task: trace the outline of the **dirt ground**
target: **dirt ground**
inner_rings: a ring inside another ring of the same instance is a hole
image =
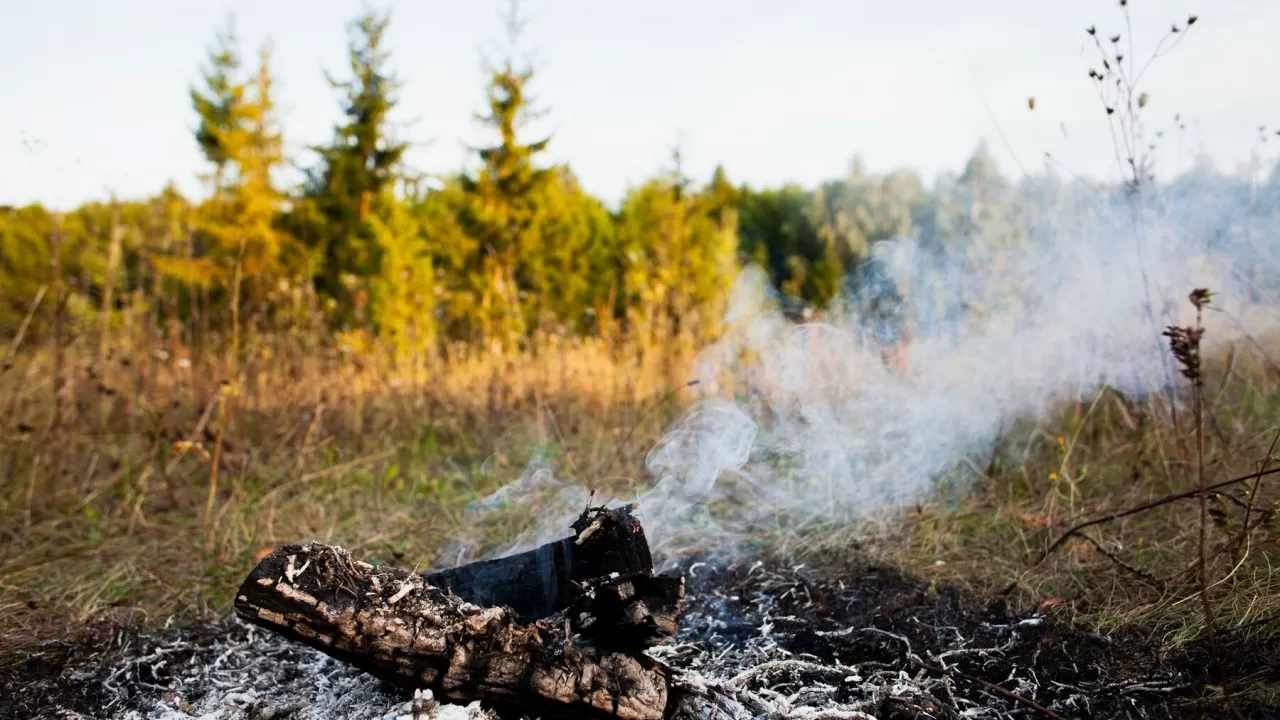
[[[1280,683],[1280,637],[1239,643],[1228,635],[1220,639],[1223,677],[1212,679],[1207,651],[1197,646],[1161,653],[1151,640],[1132,632],[1102,636],[1071,627],[1055,617],[1038,614],[1014,615],[948,588],[936,588],[864,562],[845,562],[829,567],[791,567],[776,561],[685,564],[688,596],[680,636],[650,652],[701,682],[717,683],[775,708],[774,716],[817,720],[843,718],[1113,718],[1140,719],[1232,717],[1219,688]],[[79,638],[9,653],[0,666],[0,718],[24,719],[226,720],[376,720],[410,717],[410,697],[321,654],[249,627],[230,617],[220,621],[144,633],[101,625]],[[1246,694],[1235,702],[1244,718],[1280,718],[1280,708]],[[479,716],[451,706],[452,717]]]

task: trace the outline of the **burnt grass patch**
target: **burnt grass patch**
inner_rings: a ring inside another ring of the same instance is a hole
[[[1160,646],[1158,628],[1132,628],[1103,635],[1040,612],[1015,614],[1004,604],[907,577],[895,569],[862,562],[793,567],[759,561],[748,565],[690,566],[690,596],[680,640],[691,646],[690,665],[724,677],[783,658],[798,661],[751,679],[754,687],[767,692],[804,693],[833,680],[818,668],[844,666],[858,671],[830,694],[842,705],[872,699],[876,718],[1027,717],[1118,718],[1231,717],[1223,691],[1237,692],[1236,707],[1249,718],[1280,718],[1280,704],[1250,691],[1280,682],[1280,635],[1237,639],[1228,635],[1219,639],[1220,676],[1215,678],[1208,648],[1199,643],[1168,650]],[[921,691],[871,697],[881,687],[895,683]]]
[[[1127,629],[1102,636],[1050,614],[1020,613],[949,587],[938,587],[866,561],[795,565],[776,560],[727,563],[685,563],[688,593],[679,636],[650,652],[677,668],[779,708],[773,716],[822,720],[871,717],[880,720],[939,718],[1231,718],[1223,694],[1233,693],[1237,709],[1247,718],[1280,718],[1280,704],[1259,689],[1280,685],[1280,636],[1221,637],[1218,646],[1220,676],[1215,678],[1207,647],[1197,644],[1162,650],[1157,628]],[[333,659],[244,624],[228,616],[215,622],[150,631],[96,626],[79,638],[6,652],[0,662],[0,718],[168,720],[195,718],[320,720],[330,718],[370,720],[409,717],[409,696]]]

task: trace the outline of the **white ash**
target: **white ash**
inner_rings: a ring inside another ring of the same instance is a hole
[[[763,715],[784,720],[860,720],[889,717],[1003,718],[1026,715],[1027,707],[984,690],[955,671],[959,662],[989,661],[1005,668],[999,680],[1003,688],[1067,716],[1090,715],[1095,699],[1117,694],[1160,695],[1174,691],[1173,678],[1120,684],[1110,677],[1080,688],[1037,677],[1035,668],[1014,660],[1015,649],[1031,647],[1046,623],[1038,615],[996,626],[985,622],[964,629],[928,625],[938,640],[925,647],[914,646],[906,634],[876,627],[842,626],[820,610],[809,596],[808,572],[799,567],[775,572],[756,565],[748,569],[746,582],[734,586],[722,572],[705,566],[688,569],[693,584],[676,638],[647,652],[680,672],[687,687],[713,688],[727,701],[716,709],[723,720],[749,720]],[[110,699],[92,715],[59,714],[52,717],[115,720],[484,720],[494,717],[475,703],[465,707],[397,690],[344,663],[266,631],[229,619],[210,628],[185,630],[165,638],[136,638],[120,651],[67,671],[73,683],[100,685]],[[808,637],[838,650],[819,657],[794,650],[811,646],[796,640]],[[917,627],[913,609],[893,616],[905,627]],[[1134,711],[1133,718],[1161,717],[1154,706]]]
[[[204,645],[182,635],[163,646],[151,647],[128,659],[101,682],[117,700],[93,718],[117,720],[367,720],[487,720],[492,717],[476,703],[466,706],[435,702],[428,692],[415,698],[395,690],[359,670],[317,651],[232,619],[222,637]]]

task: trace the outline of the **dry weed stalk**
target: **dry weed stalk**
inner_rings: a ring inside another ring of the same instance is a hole
[[[1150,101],[1150,94],[1140,89],[1141,80],[1154,61],[1171,51],[1187,36],[1187,31],[1198,21],[1198,15],[1190,14],[1184,24],[1173,23],[1142,66],[1137,66],[1134,52],[1132,20],[1126,0],[1121,0],[1120,5],[1126,32],[1111,34],[1105,46],[1095,25],[1085,29],[1097,51],[1102,69],[1089,68],[1088,74],[1103,109],[1112,141],[1116,161],[1121,173],[1126,194],[1135,201],[1131,206],[1134,238],[1145,299],[1144,309],[1154,332],[1158,327],[1145,257],[1145,230],[1136,204],[1144,188],[1155,183],[1156,177],[1154,154],[1164,131],[1156,131],[1156,142],[1148,142],[1142,114]],[[1161,354],[1166,386],[1172,390],[1173,381],[1167,359]],[[1178,424],[1176,404],[1170,403],[1170,416],[1175,429]],[[1179,114],[1173,120],[1180,130],[1186,129]],[[1160,337],[1153,337],[1159,347]]]
[[[1215,675],[1220,673],[1220,661],[1216,639],[1215,616],[1211,599],[1206,550],[1209,520],[1208,493],[1205,469],[1203,378],[1201,358],[1201,345],[1204,334],[1202,319],[1204,309],[1209,306],[1213,293],[1204,288],[1196,288],[1187,297],[1196,310],[1195,325],[1186,327],[1168,326],[1163,334],[1168,338],[1171,353],[1182,368],[1182,375],[1190,380],[1192,385],[1193,410],[1197,448],[1197,481],[1199,508],[1197,580],[1204,619],[1207,643]],[[1234,716],[1241,717],[1233,702],[1228,701]]]

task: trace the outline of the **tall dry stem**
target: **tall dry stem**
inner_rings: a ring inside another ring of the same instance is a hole
[[[1203,309],[1209,305],[1212,294],[1208,289],[1196,288],[1189,295],[1189,300],[1196,309],[1195,325],[1191,327],[1169,326],[1163,334],[1168,337],[1171,352],[1183,369],[1182,374],[1192,382],[1193,413],[1197,451],[1197,471],[1199,514],[1197,545],[1197,578],[1208,646],[1215,674],[1220,670],[1219,657],[1217,649],[1215,619],[1210,593],[1209,573],[1206,550],[1209,519],[1208,494],[1205,467],[1203,376],[1201,361],[1201,343],[1204,332],[1202,321]],[[1239,713],[1232,703],[1233,714],[1239,717]]]
[[[50,235],[53,297],[53,311],[52,326],[53,330],[52,385],[52,416],[48,432],[53,432],[61,423],[62,359],[63,333],[63,312],[65,304],[65,295],[62,280],[62,270],[61,253],[63,241],[60,215],[53,215],[53,227]]]
[[[109,335],[109,325],[114,298],[116,274],[121,257],[124,231],[120,221],[120,202],[113,196],[109,236],[109,245],[104,274],[101,307],[99,322],[99,333],[97,353],[97,362],[100,369],[103,363]]]
[[[240,348],[240,328],[239,305],[242,277],[242,259],[244,247],[242,242],[241,247],[241,257],[238,257],[235,266],[231,297],[231,330],[232,336],[228,372],[228,377],[219,389],[218,408],[218,416],[215,442],[210,461],[209,483],[204,513],[204,519],[211,538],[213,533],[212,518],[217,495],[220,465],[228,420],[228,406],[239,388],[238,371]]]

